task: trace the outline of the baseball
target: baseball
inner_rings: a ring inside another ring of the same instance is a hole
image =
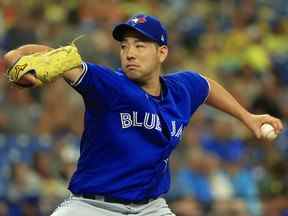
[[[266,123],[261,126],[261,130],[262,136],[266,139],[271,141],[272,140],[276,139],[277,135],[273,126],[267,123]]]

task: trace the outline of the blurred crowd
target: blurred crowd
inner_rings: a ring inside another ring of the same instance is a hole
[[[169,35],[169,57],[164,66],[164,73],[185,69],[196,71],[216,80],[225,86],[246,108],[255,113],[267,113],[282,119],[287,126],[288,118],[288,0],[140,0],[136,1],[128,0],[47,0],[43,1],[31,0],[0,0],[0,71],[2,75],[0,82],[0,216],[18,216],[49,215],[64,198],[70,195],[66,188],[79,156],[79,140],[82,132],[83,104],[80,96],[71,89],[62,79],[40,89],[18,89],[9,84],[4,74],[5,68],[1,54],[27,43],[39,43],[48,45],[56,48],[68,44],[82,33],[86,36],[76,42],[84,60],[107,65],[115,68],[119,67],[118,52],[118,44],[111,38],[111,31],[114,25],[139,12],[148,13],[160,18],[168,29]],[[177,216],[284,216],[288,215],[288,131],[284,130],[276,141],[270,142],[255,139],[250,132],[238,121],[209,107],[202,106],[191,120],[190,125],[185,130],[182,142],[170,159],[172,180],[170,192],[165,196]]]

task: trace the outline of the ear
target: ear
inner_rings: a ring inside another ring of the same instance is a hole
[[[160,46],[158,50],[159,54],[159,59],[161,63],[163,63],[167,57],[168,55],[168,47],[165,45],[161,45],[163,46]]]

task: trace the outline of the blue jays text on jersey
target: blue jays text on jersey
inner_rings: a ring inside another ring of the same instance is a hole
[[[188,123],[190,118],[200,105],[204,103],[209,93],[209,85],[207,80],[196,72],[184,71],[161,76],[162,98],[156,98],[145,91],[126,76],[121,69],[114,71],[107,67],[83,62],[83,74],[72,86],[82,95],[85,105],[84,128],[80,148],[80,156],[76,170],[71,179],[69,187],[70,191],[75,194],[91,194],[100,195],[126,201],[140,201],[158,197],[169,190],[170,182],[170,174],[168,166],[168,159],[172,151],[180,141],[184,128]]]
[[[137,111],[133,111],[133,113],[120,113],[122,128],[137,127],[143,127],[147,129],[155,129],[161,131],[162,131],[161,127],[160,120],[159,116],[157,114],[149,113],[145,112],[145,114],[144,119],[139,121],[138,118],[138,113]],[[177,130],[176,127],[176,121],[171,120],[172,127],[171,136],[175,136],[178,137],[182,135],[183,129],[183,123]]]

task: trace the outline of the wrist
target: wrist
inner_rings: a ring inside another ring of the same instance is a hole
[[[244,110],[241,114],[240,120],[246,125],[249,125],[249,123],[251,120],[251,118],[253,114],[245,110],[245,112]]]

